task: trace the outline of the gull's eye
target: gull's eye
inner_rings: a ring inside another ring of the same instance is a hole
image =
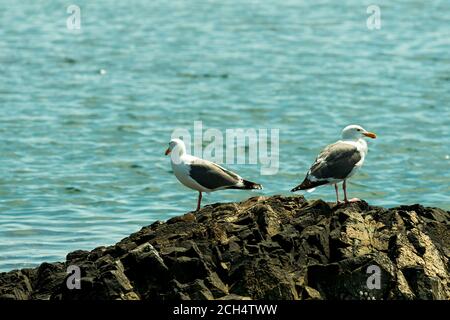
[[[362,131],[360,130],[362,129],[357,129],[358,132]]]

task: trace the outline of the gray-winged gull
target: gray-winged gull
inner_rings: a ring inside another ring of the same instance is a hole
[[[202,197],[202,192],[211,192],[226,189],[262,189],[262,185],[245,180],[237,174],[226,169],[212,162],[187,154],[185,145],[183,141],[179,139],[172,139],[167,150],[166,149],[165,155],[171,154],[171,163],[173,171],[178,180],[184,185],[199,192],[197,207],[197,212],[200,208]]]
[[[334,184],[336,195],[336,201],[339,203],[338,183],[343,182],[344,200],[345,203],[361,200],[355,198],[348,200],[346,189],[346,180],[355,174],[358,169],[363,165],[368,149],[367,143],[363,138],[368,137],[373,139],[377,138],[375,134],[367,131],[359,125],[349,125],[342,130],[342,139],[328,146],[322,150],[309,170],[303,182],[298,186],[290,191],[305,190],[312,191],[315,187],[328,184]]]

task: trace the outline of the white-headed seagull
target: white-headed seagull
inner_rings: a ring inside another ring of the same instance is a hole
[[[226,189],[262,189],[262,185],[245,180],[237,174],[226,169],[212,162],[187,154],[185,145],[183,141],[179,139],[171,139],[169,146],[165,153],[166,155],[171,154],[171,163],[173,171],[178,180],[184,185],[199,192],[197,207],[196,211],[200,210],[202,197],[202,192],[211,192]]]
[[[300,190],[306,190],[311,191],[316,187],[322,185],[333,184],[336,192],[336,201],[339,203],[338,183],[343,182],[344,200],[345,203],[359,201],[359,199],[355,198],[349,200],[347,197],[346,185],[346,181],[358,171],[363,165],[368,149],[367,143],[364,138],[368,137],[374,139],[376,138],[375,133],[369,132],[358,125],[349,125],[342,130],[342,139],[328,146],[322,150],[309,170],[303,182],[298,186],[290,190],[293,192]]]

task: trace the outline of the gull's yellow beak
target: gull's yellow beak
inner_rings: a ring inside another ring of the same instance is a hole
[[[377,137],[375,133],[370,132],[366,132],[362,134],[370,138],[375,139],[377,138],[375,137]]]
[[[170,154],[171,151],[170,148],[167,148],[167,149],[165,152],[166,157],[169,153]]]

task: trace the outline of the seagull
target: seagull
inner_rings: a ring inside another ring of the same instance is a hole
[[[349,125],[342,130],[342,139],[328,146],[322,150],[309,170],[303,182],[299,185],[290,191],[293,192],[300,190],[306,190],[311,192],[318,186],[330,184],[334,184],[337,204],[340,203],[339,198],[338,183],[343,182],[344,200],[345,203],[361,201],[356,198],[348,200],[346,188],[346,181],[358,171],[363,165],[368,149],[367,143],[364,138],[367,137],[374,139],[376,138],[376,134],[368,131],[358,125]]]
[[[187,154],[185,145],[183,141],[179,139],[171,139],[169,146],[165,153],[166,156],[172,153],[171,158],[171,163],[173,171],[178,180],[184,185],[199,192],[196,212],[200,209],[202,197],[202,192],[211,192],[226,189],[262,189],[262,185],[245,180],[237,174],[226,169],[212,162]]]

